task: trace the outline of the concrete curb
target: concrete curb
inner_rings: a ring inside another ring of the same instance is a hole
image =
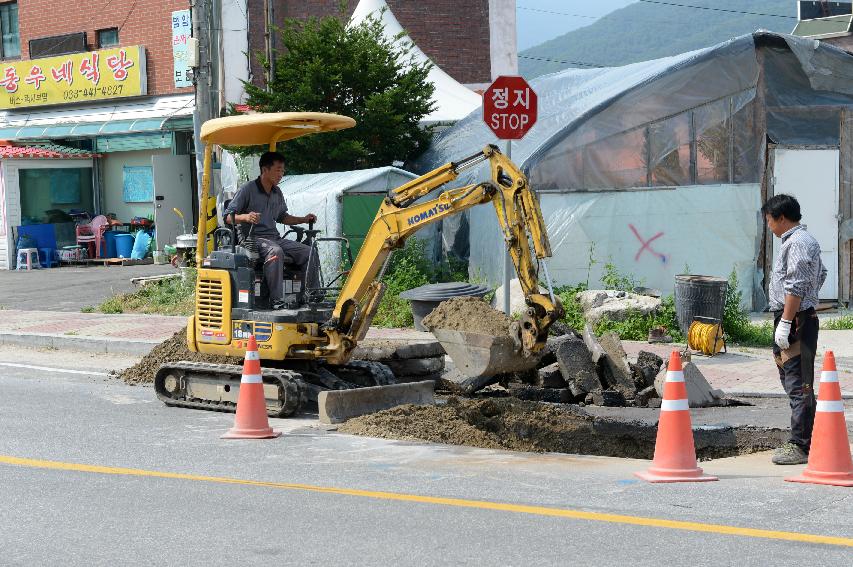
[[[53,334],[31,333],[26,334],[0,333],[0,344],[21,346],[31,348],[50,348],[88,352],[116,354],[146,355],[156,346],[162,341],[147,341],[127,339],[118,339],[107,337],[93,337],[70,335],[66,336]]]
[[[737,398],[788,398],[787,394],[780,392],[755,392],[747,391],[743,392],[737,391],[724,391],[725,395],[730,397]],[[842,399],[847,400],[853,400],[853,394],[842,394]]]

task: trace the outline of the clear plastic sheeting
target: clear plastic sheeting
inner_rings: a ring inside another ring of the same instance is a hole
[[[760,184],[742,185],[707,185],[643,191],[557,194],[543,194],[540,199],[554,255],[547,263],[551,276],[561,284],[587,283],[592,287],[598,286],[606,263],[613,263],[619,272],[632,275],[644,285],[661,290],[665,294],[673,293],[674,275],[687,272],[727,278],[734,268],[742,288],[744,301],[748,304],[753,294],[752,285],[757,256],[756,242],[760,242]],[[476,268],[476,275],[489,283],[498,284],[502,281],[502,264],[493,260],[503,256],[503,244],[493,211],[482,206],[470,210],[471,233],[478,236],[471,241],[470,256],[472,271]]]

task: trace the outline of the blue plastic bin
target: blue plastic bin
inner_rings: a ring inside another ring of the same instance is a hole
[[[105,257],[108,258],[115,258],[117,254],[115,237],[117,233],[111,230],[104,233],[105,241]],[[102,248],[102,255],[104,251]]]
[[[118,233],[114,237],[116,252],[116,257],[130,259],[134,242],[134,235]]]

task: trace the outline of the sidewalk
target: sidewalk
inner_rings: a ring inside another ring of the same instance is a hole
[[[89,313],[50,311],[1,310],[0,315],[0,344],[12,344],[30,347],[49,347],[81,351],[144,355],[154,347],[185,327],[187,319],[183,317],[153,315]],[[694,355],[691,359],[701,370],[712,386],[733,395],[784,396],[770,348],[746,348],[730,347],[727,353],[709,357]],[[832,348],[836,356],[842,392],[847,396],[853,395],[853,331],[825,331],[820,331],[819,352]],[[373,339],[390,339],[431,340],[433,335],[409,329],[391,329],[371,328],[366,337]],[[671,351],[684,345],[658,344],[630,341],[623,341],[623,345],[630,359],[635,359],[640,350],[652,351],[667,360]],[[822,358],[819,354],[816,366],[816,379],[818,379]]]

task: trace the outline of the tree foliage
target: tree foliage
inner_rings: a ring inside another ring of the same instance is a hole
[[[356,127],[343,131],[299,138],[279,145],[278,150],[285,155],[289,173],[309,173],[358,169],[390,165],[396,160],[405,161],[415,158],[427,148],[432,130],[419,127],[419,121],[433,110],[432,96],[435,86],[426,80],[431,64],[415,62],[412,53],[413,44],[407,40],[396,42],[384,37],[381,20],[373,15],[357,26],[347,27],[342,14],[338,17],[303,20],[287,19],[278,31],[280,48],[274,55],[274,74],[268,90],[246,83],[247,103],[262,112],[329,112],[351,117],[357,121]],[[271,64],[262,54],[257,56],[268,72]]]

